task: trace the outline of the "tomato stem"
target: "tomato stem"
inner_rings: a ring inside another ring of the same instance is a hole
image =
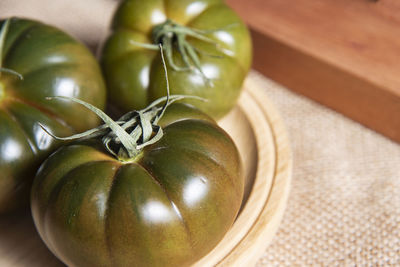
[[[11,19],[6,19],[8,20],[5,20],[2,26],[0,33],[0,69],[2,68],[4,48],[5,44],[5,39],[9,28],[10,20]],[[0,71],[0,75],[1,77],[1,73]]]
[[[1,78],[1,73],[3,72],[11,74],[16,76],[21,80],[25,79],[22,77],[24,76],[19,73],[11,69],[5,68],[1,68],[0,66],[0,76]]]
[[[201,67],[200,59],[198,53],[195,52],[195,48],[187,41],[187,37],[191,37],[214,45],[218,49],[219,47],[217,43],[209,37],[205,36],[206,32],[189,28],[178,24],[169,19],[163,23],[158,25],[153,28],[152,35],[153,40],[156,44],[163,43],[167,59],[173,70],[180,71],[197,70],[202,76],[209,86],[213,85],[210,79],[206,76]],[[184,66],[178,66],[174,61],[172,52],[174,47],[176,43],[176,48],[180,54],[184,64]]]
[[[113,120],[101,110],[90,104],[79,99],[61,96],[49,97],[46,99],[56,99],[72,101],[82,105],[92,111],[102,119],[105,124],[98,127],[79,134],[61,138],[54,135],[42,125],[38,124],[50,135],[56,139],[66,141],[80,139],[96,138],[100,137],[107,151],[113,155],[119,160],[123,162],[130,162],[136,160],[143,148],[155,143],[161,139],[163,135],[163,130],[158,124],[168,106],[174,102],[186,98],[203,99],[193,96],[174,95],[170,96],[167,68],[165,62],[162,45],[160,44],[161,55],[165,72],[167,87],[167,96],[158,99],[153,102],[146,108],[139,111],[132,111],[127,113],[116,121]],[[162,107],[158,106],[164,102]]]
[[[10,19],[6,19],[8,20],[5,20],[2,27],[0,31],[0,78],[2,73],[3,72],[8,73],[16,76],[20,79],[23,80],[23,76],[19,73],[13,70],[6,68],[3,67],[3,62],[4,52],[5,42],[6,36],[8,32],[10,23]]]
[[[201,75],[209,86],[213,86],[212,80],[208,78],[202,69],[199,55],[211,56],[212,57],[221,58],[224,56],[218,55],[212,55],[205,53],[188,42],[187,37],[194,38],[210,44],[214,45],[216,50],[223,53],[222,49],[216,41],[206,36],[206,34],[213,33],[222,29],[208,30],[199,30],[183,26],[168,19],[165,22],[154,27],[152,32],[152,36],[154,44],[146,44],[133,41],[129,43],[145,48],[154,50],[158,49],[158,43],[163,45],[166,57],[169,64],[174,71],[192,71],[197,70]],[[175,46],[181,57],[183,62],[183,66],[178,66],[173,57],[173,50]],[[228,28],[237,24],[232,24],[227,26]]]

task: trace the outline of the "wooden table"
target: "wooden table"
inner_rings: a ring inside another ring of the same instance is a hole
[[[400,1],[396,0],[295,0],[226,0],[230,5],[240,14],[251,27],[255,48],[254,67],[267,76],[292,89],[336,110],[393,139],[400,142]]]

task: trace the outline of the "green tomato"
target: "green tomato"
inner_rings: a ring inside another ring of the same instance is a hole
[[[191,264],[209,252],[222,238],[234,221],[241,205],[244,181],[238,152],[231,138],[210,118],[192,107],[182,104],[173,104],[168,109],[159,124],[163,129],[165,135],[157,142],[144,148],[138,156],[131,161],[121,161],[110,155],[99,140],[80,141],[61,148],[49,157],[40,168],[32,187],[31,206],[35,224],[40,235],[51,251],[68,266],[185,266]]]
[[[171,56],[167,61],[169,78],[171,86],[171,94],[195,95],[206,98],[208,102],[188,101],[216,119],[222,118],[235,104],[240,93],[243,81],[249,71],[252,53],[251,42],[247,27],[235,13],[221,0],[172,0],[168,1],[158,0],[125,0],[120,5],[114,17],[111,35],[105,44],[102,52],[101,61],[112,104],[124,111],[144,108],[149,103],[156,99],[165,95],[165,76],[159,52],[141,46],[140,44],[156,44],[161,41],[165,47],[169,41],[172,49]],[[181,49],[187,52],[192,48],[199,59],[199,68],[189,59],[192,68],[188,70],[176,70],[171,65],[171,59],[178,67],[186,67],[181,54],[177,51],[179,47],[176,36],[169,39],[154,40],[154,36],[160,26],[168,20],[190,29],[203,31],[202,35],[213,42],[204,41],[186,34],[186,40],[191,48]]]
[[[9,21],[9,27],[1,51],[2,56],[0,59],[3,67],[17,72],[23,76],[23,80],[6,72],[0,72],[0,204],[0,213],[14,209],[23,205],[28,205],[30,188],[37,169],[41,163],[59,144],[41,128],[40,123],[54,134],[63,136],[82,131],[93,127],[99,123],[99,119],[92,113],[81,106],[67,101],[47,101],[46,97],[58,95],[77,97],[100,107],[105,106],[105,87],[98,64],[86,47],[71,37],[56,28],[37,22],[23,19],[14,18]],[[1,28],[5,21],[0,21]]]

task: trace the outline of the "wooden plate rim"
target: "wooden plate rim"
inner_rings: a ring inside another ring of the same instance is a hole
[[[257,156],[256,173],[251,192],[247,201],[238,217],[232,227],[221,241],[211,252],[196,263],[192,267],[212,266],[216,265],[226,257],[248,233],[264,208],[264,204],[267,200],[270,194],[275,171],[276,159],[276,148],[271,126],[265,119],[265,116],[262,110],[250,95],[246,88],[239,99],[238,110],[245,116],[250,126],[254,136],[256,145],[258,148],[256,152]],[[263,150],[258,147],[263,147],[268,148]]]
[[[266,91],[258,86],[256,82],[251,79],[247,79],[245,85],[248,92],[263,111],[266,119],[271,126],[276,148],[276,156],[275,173],[271,191],[262,211],[257,219],[248,233],[226,257],[216,265],[220,266],[253,266],[270,243],[278,228],[283,216],[289,194],[292,175],[292,155],[288,136],[284,124],[278,112],[268,98]]]
[[[292,171],[292,156],[288,136],[283,122],[273,104],[268,100],[268,96],[264,89],[259,87],[257,83],[250,78],[246,80],[245,85],[246,91],[263,112],[266,120],[271,127],[274,138],[276,161],[273,182],[269,196],[261,212],[251,228],[243,239],[216,265],[221,266],[250,266],[254,265],[271,241],[277,230],[283,216],[289,194]]]

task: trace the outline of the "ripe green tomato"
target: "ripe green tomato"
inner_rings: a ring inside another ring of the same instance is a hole
[[[10,22],[9,28],[2,51],[2,67],[10,69],[23,75],[23,81],[14,75],[2,71],[0,78],[0,213],[11,210],[22,205],[28,205],[30,188],[37,169],[41,163],[59,144],[40,127],[39,123],[55,134],[63,136],[82,131],[95,126],[99,123],[99,119],[92,113],[80,105],[65,101],[48,101],[45,97],[58,95],[71,96],[85,100],[101,108],[105,106],[105,88],[100,69],[91,53],[80,43],[58,29],[35,21],[13,18]],[[1,28],[5,21],[0,21]]]
[[[240,93],[243,81],[250,69],[252,52],[250,36],[247,27],[235,13],[221,0],[171,0],[167,1],[159,0],[125,0],[119,7],[114,17],[111,35],[104,45],[101,60],[103,70],[109,91],[111,102],[117,107],[125,111],[142,109],[154,100],[165,95],[165,77],[159,51],[154,51],[138,46],[137,43],[156,43],[151,39],[154,28],[169,19],[178,24],[199,30],[211,30],[205,36],[215,41],[220,49],[209,43],[190,37],[186,38],[195,48],[203,51],[198,54],[202,71],[213,84],[208,84],[198,70],[180,71],[173,70],[167,60],[168,71],[171,88],[171,94],[195,95],[208,99],[208,102],[186,101],[199,108],[214,118],[219,119],[229,111],[235,104]],[[178,45],[174,44],[173,58],[178,66],[184,66],[181,55],[176,50]]]
[[[61,148],[49,157],[40,168],[34,182],[31,197],[31,205],[34,221],[39,234],[52,252],[68,266],[186,266],[199,259],[211,250],[222,238],[234,221],[241,204],[244,184],[238,151],[229,136],[211,119],[194,108],[181,104],[173,104],[167,110],[160,123],[164,130],[164,135],[161,140],[145,148],[137,158],[131,162],[121,162],[105,151],[102,144],[94,140],[72,144]]]

